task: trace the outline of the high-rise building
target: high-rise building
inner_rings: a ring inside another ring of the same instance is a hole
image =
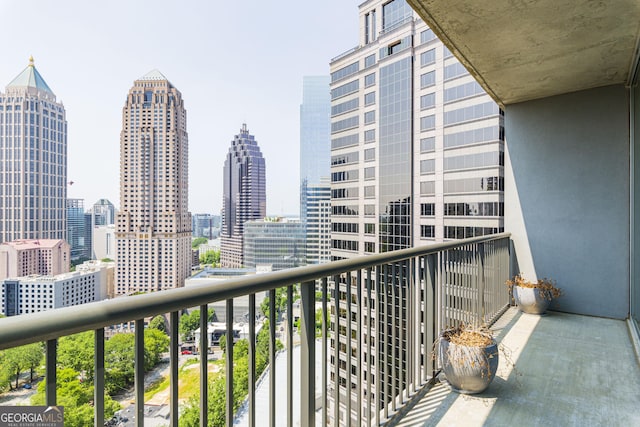
[[[247,268],[255,268],[259,266],[270,266],[272,271],[274,271],[301,266],[305,264],[305,246],[304,231],[299,220],[294,220],[286,218],[275,217],[248,221],[244,225],[244,263]]]
[[[24,277],[12,277],[0,282],[0,313],[9,316],[32,313],[93,302],[107,298],[108,288],[113,275],[113,265],[99,262],[87,262],[76,267],[76,271],[52,275],[32,275]]]
[[[503,230],[503,115],[498,107],[404,0],[374,0],[360,4],[360,41],[358,46],[331,60],[331,155],[332,259],[343,259],[359,255],[384,252],[451,239],[485,235]],[[396,289],[389,293],[385,306],[372,301],[373,317],[361,321],[374,324],[376,336],[365,338],[381,344],[383,334],[391,334],[388,325],[405,323],[391,320],[395,312],[405,316],[399,309],[403,291]],[[338,361],[342,370],[352,372],[352,383],[372,384],[383,377],[382,383],[391,383],[400,375],[376,360],[371,362],[371,372],[366,372],[366,366],[347,366],[347,356],[340,347]],[[330,380],[355,402],[356,386],[347,383],[346,376]],[[395,342],[382,352],[395,355],[398,369],[406,370],[406,355],[397,352]],[[331,322],[335,324],[334,332],[342,335],[351,319],[333,314]],[[370,360],[365,348],[358,348],[355,337],[340,336],[331,342],[351,339],[364,360]],[[378,410],[389,403],[382,394],[375,396]],[[405,340],[406,330],[396,330],[392,333],[399,340]],[[340,401],[340,416],[344,421],[346,405]],[[398,266],[395,274],[407,274],[403,267]],[[341,296],[347,283],[339,283]]]
[[[67,125],[64,106],[56,100],[55,95],[35,67],[31,57],[28,66],[6,86],[5,94],[0,93],[0,243],[21,239],[66,239],[67,155]]]
[[[188,210],[188,141],[186,127],[186,112],[181,94],[159,71],[153,70],[136,81],[130,90],[123,111],[123,123],[120,146],[120,210],[117,215],[116,234],[117,257],[116,280],[116,294],[126,294],[138,291],[149,292],[184,286],[184,279],[190,275],[191,257],[191,216]]]
[[[36,240],[16,240],[9,242],[0,243],[0,280],[10,277],[20,277],[32,275],[55,275],[65,273],[69,271],[70,263],[70,247],[68,243],[61,239],[40,239]]]
[[[223,172],[223,197],[221,233],[221,263],[222,267],[238,268],[243,266],[243,243],[244,223],[249,220],[260,219],[266,217],[266,198],[265,161],[253,135],[249,134],[246,124],[243,124],[239,134],[235,135],[225,161]]]
[[[83,259],[89,259],[91,256],[91,247],[90,243],[91,239],[90,235],[91,231],[91,227],[87,228],[84,207],[84,199],[66,199],[67,219],[67,240],[71,249],[71,261],[77,261]]]
[[[302,225],[305,231],[307,264],[316,264],[330,261],[330,188],[329,184],[330,162],[330,115],[329,76],[304,76],[303,81],[303,102],[300,107],[300,217]]]
[[[196,238],[199,237],[205,237],[210,240],[216,238],[219,233],[220,221],[220,217],[216,215],[206,214],[194,214],[192,217],[192,228],[193,232],[192,237]]]
[[[91,212],[93,216],[93,226],[99,226],[110,225],[115,224],[115,219],[116,211],[114,205],[107,199],[100,199],[91,207]]]

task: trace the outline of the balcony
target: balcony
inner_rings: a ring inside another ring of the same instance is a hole
[[[135,321],[135,425],[144,425],[144,318],[169,312],[170,360],[170,425],[178,426],[178,318],[183,309],[197,307],[201,309],[201,330],[205,330],[208,304],[226,300],[227,333],[226,338],[226,425],[232,426],[235,418],[233,397],[233,299],[249,296],[249,321],[248,394],[245,406],[249,425],[285,425],[350,424],[380,425],[389,422],[420,391],[431,385],[438,369],[430,355],[433,342],[442,326],[460,322],[493,323],[509,305],[509,295],[504,282],[509,276],[509,240],[508,233],[392,252],[231,280],[213,285],[196,286],[121,298],[51,311],[0,319],[0,350],[36,342],[46,342],[46,405],[56,405],[57,338],[85,331],[95,331],[94,374],[94,426],[104,425],[105,327]],[[269,334],[269,369],[263,381],[268,381],[268,412],[256,412],[256,294],[264,292],[270,295]],[[286,369],[280,373],[276,363],[276,323],[275,294],[277,288],[285,288],[288,294],[286,336]],[[207,426],[209,393],[207,357],[200,357],[200,423]],[[293,286],[300,289],[300,348],[293,349]],[[320,333],[316,335],[316,302],[328,316],[322,316]],[[206,334],[200,341],[199,353],[206,356],[208,347]],[[286,378],[286,390],[276,389],[276,378]],[[367,382],[362,379],[368,373],[382,380]],[[276,409],[276,399],[281,403],[286,402],[284,414]],[[387,360],[379,368],[373,360]],[[316,376],[321,394],[316,396]],[[306,379],[294,384],[294,377]],[[337,361],[345,361],[348,370]]]
[[[85,331],[95,331],[95,413],[94,426],[104,425],[104,328],[115,323],[135,321],[135,425],[144,426],[144,318],[158,314],[170,313],[170,392],[168,425],[177,426],[180,412],[178,390],[178,313],[186,308],[199,306],[204,320],[209,303],[226,300],[227,348],[232,348],[233,299],[249,296],[249,319],[256,319],[255,293],[267,292],[270,296],[270,367],[260,380],[255,375],[255,320],[249,323],[249,393],[242,408],[233,412],[233,350],[226,352],[227,378],[226,425],[387,425],[392,426],[453,425],[464,419],[464,425],[507,425],[522,417],[540,425],[639,425],[637,408],[640,373],[637,357],[638,341],[630,322],[556,312],[545,316],[523,315],[509,305],[510,299],[504,281],[509,278],[512,261],[510,236],[505,234],[462,240],[226,281],[219,284],[184,288],[128,297],[51,311],[0,319],[0,350],[39,341],[46,341],[46,405],[56,405],[56,342],[59,337]],[[455,394],[440,383],[438,367],[431,356],[432,344],[442,326],[461,322],[491,324],[503,349],[497,377],[485,393],[472,397]],[[300,343],[294,348],[292,298],[287,299],[286,352],[276,355],[275,291],[284,287],[290,297],[296,284],[300,284]],[[208,423],[207,357],[200,357],[200,426]],[[316,303],[324,312],[320,336],[316,338]],[[207,336],[200,341],[200,355],[207,354]],[[389,362],[377,368],[366,355]],[[379,381],[366,382],[367,373],[375,374]],[[356,367],[355,372],[334,361]],[[339,386],[330,378],[339,378]]]

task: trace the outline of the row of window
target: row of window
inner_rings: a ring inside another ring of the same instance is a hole
[[[344,147],[356,145],[359,143],[359,139],[358,134],[354,134],[336,138],[331,140],[331,148],[332,150]]]
[[[445,112],[444,117],[444,125],[446,126],[482,118],[497,115],[499,114],[499,107],[493,101],[484,103]]]
[[[500,233],[504,231],[504,227],[473,227],[451,226],[444,226],[444,237],[448,239],[459,239],[483,236],[488,235]]]
[[[333,249],[337,249],[353,251],[358,251],[358,249],[359,245],[357,241],[341,240],[332,239],[332,247]]]
[[[504,166],[504,152],[491,151],[493,152],[486,152],[450,157],[444,157],[444,171],[495,166]]]
[[[357,223],[341,223],[336,222],[332,223],[332,232],[353,233],[358,233],[359,228],[359,224]]]

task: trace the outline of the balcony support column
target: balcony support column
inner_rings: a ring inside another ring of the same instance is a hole
[[[46,346],[46,386],[45,393],[47,406],[56,406],[56,390],[57,374],[56,370],[57,348],[57,339],[52,339],[47,341]]]
[[[314,311],[315,305],[315,289],[313,281],[301,283],[301,324],[300,328],[301,344],[301,374],[300,378],[305,380],[300,381],[301,389],[301,420],[304,425],[315,426],[315,315]]]

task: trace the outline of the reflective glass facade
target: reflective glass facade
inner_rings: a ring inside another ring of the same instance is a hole
[[[358,108],[358,100],[356,99],[331,107],[329,86],[330,76],[304,76],[303,81],[303,101],[300,107],[300,219],[305,233],[306,243],[306,259],[309,264],[323,263],[330,261],[330,191],[329,182],[330,160],[330,115],[338,115]],[[333,73],[331,79],[340,80],[358,71],[358,62],[345,67]]]
[[[265,162],[254,136],[249,133],[247,126],[243,124],[239,134],[235,135],[225,161],[223,172],[223,204],[221,222],[221,267],[239,268],[244,266],[243,251],[243,241],[244,225],[246,221],[265,218],[266,214],[266,195]]]
[[[411,205],[412,183],[412,76],[412,57],[406,57],[398,61],[380,68],[379,97],[379,174],[379,249],[383,252],[411,247]]]

